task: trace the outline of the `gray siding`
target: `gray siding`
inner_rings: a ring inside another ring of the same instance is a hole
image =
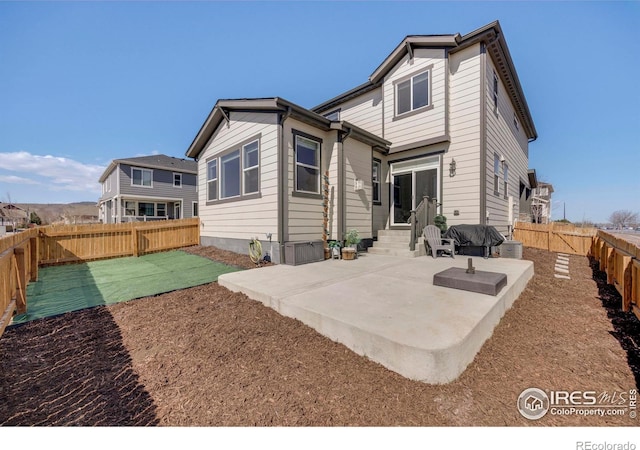
[[[111,198],[117,194],[117,169],[114,169],[105,180],[102,184],[103,187],[106,186],[101,194],[100,201]]]

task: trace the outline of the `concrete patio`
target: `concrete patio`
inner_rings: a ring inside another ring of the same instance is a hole
[[[362,253],[357,260],[331,260],[298,266],[278,265],[260,269],[226,274],[219,277],[219,284],[263,303],[283,315],[297,319],[331,339],[407,378],[435,384],[451,382],[463,372],[492,333],[499,320],[523,291],[534,273],[533,262],[524,260],[474,257],[473,264],[477,270],[503,273],[507,275],[507,285],[495,296],[442,287],[432,285],[434,274],[451,267],[466,268],[468,257],[458,256],[454,259],[443,257],[436,259],[430,257],[405,258]]]

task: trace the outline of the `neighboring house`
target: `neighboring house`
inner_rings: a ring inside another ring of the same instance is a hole
[[[0,203],[0,225],[11,225],[13,228],[27,224],[29,220],[29,212],[14,204],[10,203]]]
[[[244,252],[251,238],[273,236],[272,260],[282,263],[286,242],[321,240],[323,232],[323,203],[324,173],[328,173],[328,238],[342,240],[347,230],[356,228],[369,246],[384,230],[408,230],[410,214],[426,196],[437,200],[438,212],[446,216],[448,224],[490,224],[506,235],[533,185],[528,168],[528,144],[538,136],[499,23],[495,22],[468,34],[407,36],[363,84],[310,110],[280,98],[218,100],[185,155],[198,160],[201,243]]]
[[[77,206],[72,209],[68,209],[63,212],[62,218],[65,224],[87,224],[96,223],[100,222],[99,212],[98,208],[94,205],[84,205],[82,206]]]
[[[537,223],[546,224],[551,222],[551,210],[552,208],[551,197],[554,190],[552,184],[543,182],[538,182],[537,186],[533,191],[532,195],[531,210],[532,222]]]
[[[99,179],[102,186],[102,194],[98,203],[100,220],[104,223],[189,218],[197,215],[198,206],[197,199],[197,165],[194,161],[161,155],[114,159]]]

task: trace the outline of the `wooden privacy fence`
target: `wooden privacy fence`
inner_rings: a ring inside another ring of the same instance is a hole
[[[531,223],[517,222],[514,228],[513,239],[522,242],[524,246],[548,250],[548,251],[587,256],[591,250],[593,237],[597,234],[597,229],[593,228],[582,228],[576,227],[570,224],[554,223],[546,224],[535,224]]]
[[[15,311],[22,313],[26,312],[27,307],[26,286],[29,281],[36,281],[38,276],[38,266],[62,264],[100,259],[139,255],[199,244],[199,233],[200,223],[198,218],[147,222],[136,222],[121,224],[100,224],[49,226],[34,228],[23,232],[0,238],[0,336],[9,323]]]
[[[640,319],[640,246],[621,236],[617,236],[600,230],[593,240],[591,252],[592,257],[599,265],[599,270],[605,272],[607,276],[607,283],[612,284],[620,294],[622,298],[622,310],[626,312],[632,311]]]
[[[98,224],[76,225],[50,226],[40,228],[40,265],[46,265],[127,256],[134,256],[197,244],[199,243],[199,218],[146,222],[135,222],[120,224]]]
[[[35,228],[27,231],[0,239],[0,336],[9,323],[15,311],[22,313],[26,312],[27,305],[26,286],[28,282],[37,280],[38,270],[38,233]]]

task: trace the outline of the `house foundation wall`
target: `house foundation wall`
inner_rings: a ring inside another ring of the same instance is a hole
[[[222,249],[245,255],[249,258],[249,241],[244,239],[229,238],[206,236],[201,236],[200,240],[200,244],[204,246],[213,246]],[[270,242],[266,240],[261,240],[263,256],[268,252],[271,257],[272,262],[279,264],[281,263],[280,254],[280,247],[277,241]]]

